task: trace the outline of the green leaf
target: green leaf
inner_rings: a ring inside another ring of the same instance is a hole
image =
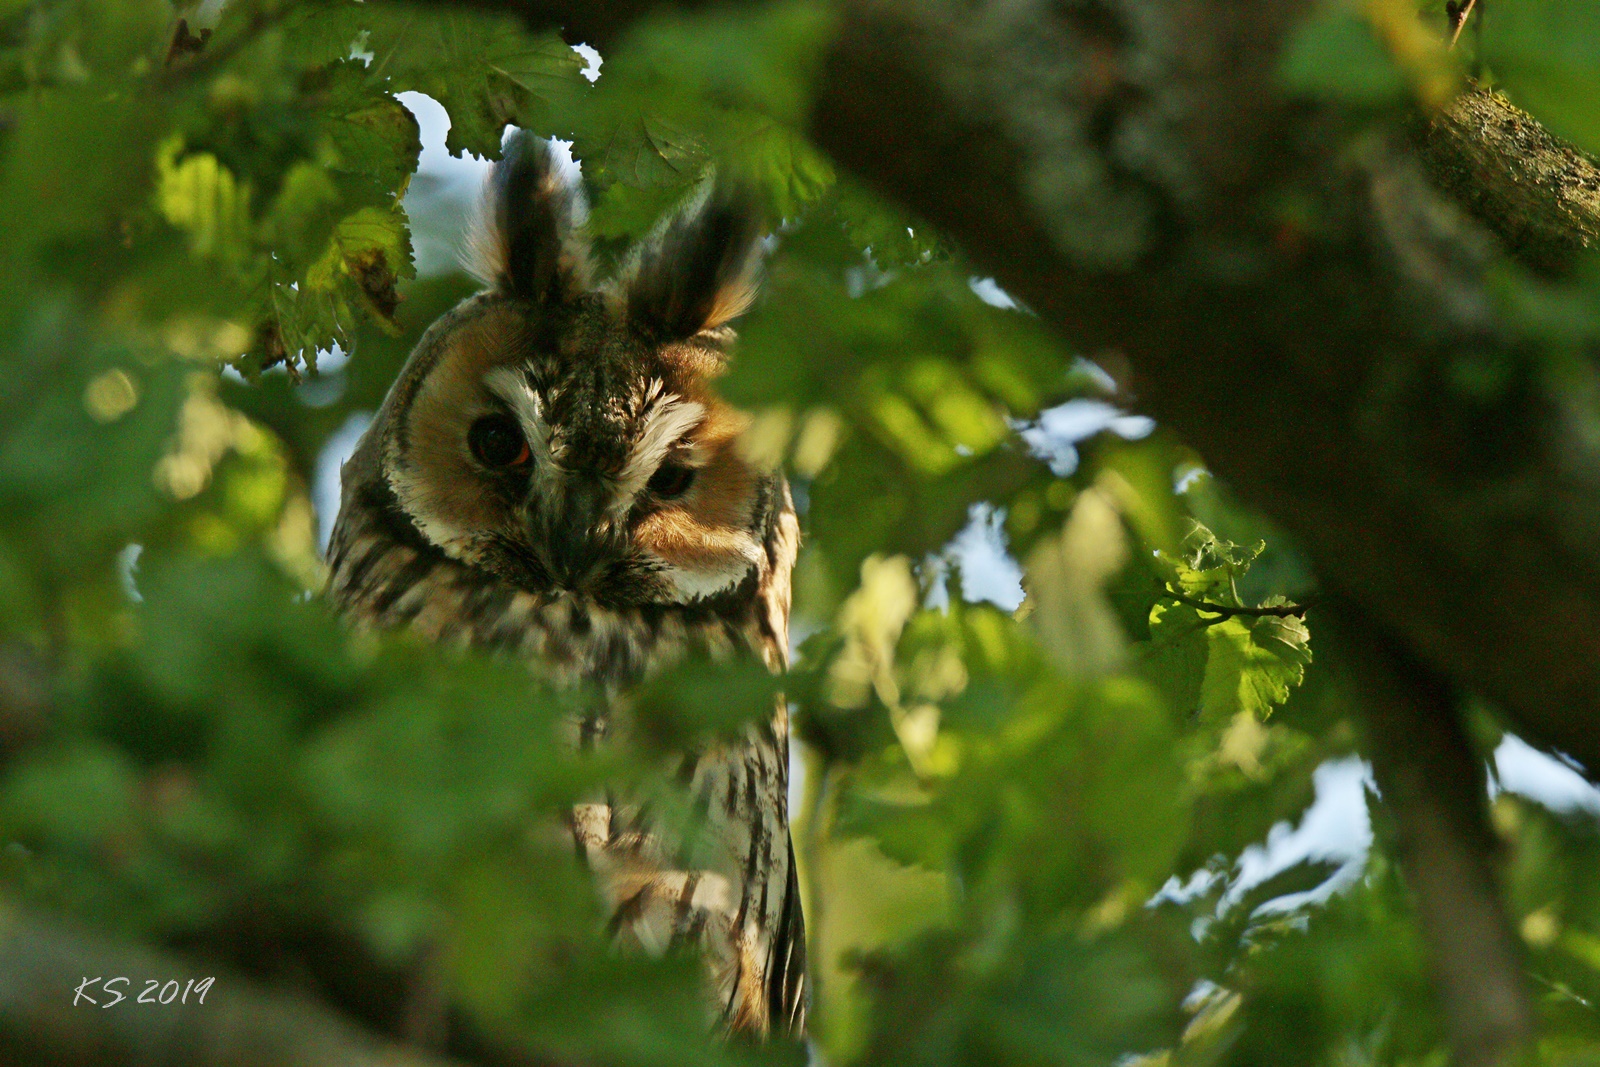
[[[8,839],[75,850],[89,849],[110,844],[109,837],[133,832],[137,777],[127,757],[112,747],[79,742],[37,754],[9,776],[0,795],[0,815]]]
[[[351,279],[369,296],[385,288],[392,290],[396,279],[415,277],[406,215],[397,204],[390,208],[365,207],[341,220],[334,229],[324,255],[306,271],[306,282],[314,290],[333,292],[342,279]]]
[[[1330,5],[1328,9],[1303,21],[1290,40],[1282,61],[1281,77],[1292,92],[1367,108],[1391,108],[1405,103],[1408,88],[1405,74],[1389,55],[1366,18],[1342,6]]]
[[[669,185],[644,186],[615,182],[607,186],[590,213],[587,224],[589,232],[596,237],[635,240],[645,237],[668,211],[674,208],[683,197],[688,186]]]
[[[1492,15],[1483,22],[1484,55],[1509,94],[1554,131],[1592,154],[1600,154],[1600,6],[1586,0],[1518,0],[1494,6]]]
[[[1226,608],[1244,608],[1236,588],[1265,548],[1262,542],[1247,549],[1220,539],[1198,523],[1185,541],[1187,556],[1181,560],[1159,551],[1152,558],[1166,589],[1224,610],[1210,611],[1166,596],[1157,600],[1149,615],[1150,642],[1136,646],[1133,656],[1137,671],[1160,688],[1178,714],[1198,713],[1211,724],[1227,723],[1242,711],[1264,720],[1303,679],[1305,665],[1310,662],[1309,632],[1302,618],[1244,614],[1227,616]],[[1282,596],[1272,596],[1259,607],[1285,605]]]
[[[1158,688],[1175,714],[1186,717],[1198,713],[1202,705],[1202,689],[1206,675],[1210,651],[1207,626],[1193,609],[1185,605],[1158,603],[1149,611],[1150,640],[1134,645],[1132,652],[1133,664],[1139,675]]]
[[[834,171],[828,160],[793,128],[761,115],[730,115],[714,143],[719,157],[725,161],[729,171],[745,186],[761,194],[777,219],[793,217],[822,198],[834,183]]]
[[[746,657],[727,664],[697,657],[663,673],[641,688],[633,707],[643,737],[664,751],[684,748],[686,744],[734,734],[750,723],[768,723],[775,713],[782,680],[768,671],[763,664]]]
[[[1091,676],[1108,672],[1121,664],[1126,641],[1118,619],[1105,594],[1105,585],[1127,563],[1128,547],[1120,515],[1103,491],[1093,488],[1080,495],[1059,539],[1043,539],[1029,558],[1027,567],[1029,598],[1035,609],[1029,618],[1045,650],[1065,673]]]
[[[1208,655],[1201,693],[1201,713],[1211,719],[1227,719],[1243,711],[1263,720],[1288,698],[1290,690],[1302,681],[1306,664],[1310,662],[1309,634],[1303,622],[1293,618],[1237,616],[1207,627]]]
[[[318,107],[321,130],[326,138],[321,163],[333,172],[358,178],[379,200],[402,196],[411,176],[415,172],[421,150],[420,135],[415,117],[380,83],[376,83],[366,68],[353,61],[336,64],[329,75],[330,84],[311,98]]]
[[[292,362],[302,362],[315,370],[317,352],[339,344],[347,348],[357,321],[356,307],[364,308],[378,323],[390,328],[398,302],[397,281],[415,276],[408,225],[403,209],[397,205],[389,207],[365,207],[340,220],[333,228],[321,256],[307,267],[299,283],[281,277],[269,283],[269,312],[278,352]]]
[[[1117,857],[1118,873],[1152,887],[1165,876],[1180,845],[1185,830],[1183,816],[1190,802],[1174,747],[1171,722],[1157,696],[1143,684],[1128,678],[1109,678],[1083,709],[1081,761],[1086,779],[1083,795],[1087,828],[1100,845]]]
[[[148,204],[154,172],[149,151],[160,132],[153,113],[125,94],[108,99],[100,86],[78,85],[50,92],[15,96],[7,101],[10,129],[5,135],[5,154],[0,166],[0,229],[7,237],[0,245],[0,309],[28,306],[24,280],[41,271],[47,276],[56,273],[61,248],[87,242],[95,261],[123,223]]]
[[[581,74],[585,61],[555,34],[531,35],[514,18],[481,16],[467,13],[420,13],[391,8],[371,8],[362,15],[368,49],[374,53],[372,71],[388,78],[393,91],[419,91],[443,104],[452,121],[445,145],[454,156],[469,152],[486,158],[498,158],[504,126],[514,124],[546,136],[567,134],[563,118],[589,86]]]
[[[604,190],[614,182],[641,189],[687,190],[699,180],[711,156],[705,140],[691,129],[636,109],[603,108],[598,102],[584,113],[573,137],[573,155],[585,163],[585,178]]]
[[[200,258],[236,262],[246,255],[251,229],[250,190],[212,155],[205,153],[183,155],[181,142],[169,141],[157,155],[158,182],[156,191],[159,210],[168,222],[189,234],[191,251]]]

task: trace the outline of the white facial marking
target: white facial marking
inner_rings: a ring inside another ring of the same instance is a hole
[[[633,498],[655,472],[670,449],[702,420],[705,413],[704,405],[662,393],[661,382],[652,382],[648,398],[654,401],[645,417],[644,428],[618,478],[617,507],[624,510],[632,504]]]
[[[430,506],[425,486],[422,478],[392,465],[385,477],[403,509],[412,519],[427,540],[453,557],[459,558],[459,552],[469,538],[463,529],[436,516]]]
[[[691,569],[676,565],[667,565],[661,573],[672,584],[674,602],[685,603],[734,589],[758,563],[761,549],[752,540],[737,556],[720,565]]]
[[[543,404],[538,394],[530,387],[524,374],[512,367],[499,367],[485,374],[484,383],[490,392],[505,402],[520,426],[533,458],[541,468],[546,467],[550,458],[550,431],[543,415]]]

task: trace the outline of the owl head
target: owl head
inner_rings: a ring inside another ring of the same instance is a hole
[[[376,474],[415,533],[448,556],[525,590],[577,595],[605,604],[684,604],[734,594],[761,561],[763,519],[774,476],[750,464],[738,445],[748,420],[712,392],[733,336],[728,324],[752,302],[760,232],[753,216],[728,195],[711,192],[662,224],[609,281],[594,281],[576,218],[578,197],[543,141],[518,132],[489,177],[473,266],[488,286],[432,324],[407,362],[354,460]]]

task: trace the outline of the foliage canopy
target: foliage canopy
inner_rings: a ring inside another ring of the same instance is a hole
[[[806,772],[794,817],[812,941],[815,1043],[828,1064],[1426,1064],[1444,1057],[1421,942],[1377,807],[1378,844],[1353,868],[1313,859],[1250,877],[1244,852],[1308,809],[1316,768],[1355,751],[1348,692],[1313,653],[1315,579],[1287,539],[1240,505],[1169,432],[1110,433],[1117,388],[1022,309],[985,302],[959,249],[838,173],[802,133],[832,15],[827,5],[796,0],[645,19],[605,55],[597,81],[562,39],[468,7],[311,0],[231,0],[202,38],[162,0],[0,4],[0,353],[12,378],[0,406],[0,907],[36,910],[317,998],[398,1039],[430,1035],[467,1060],[622,1064],[800,1062],[797,1050],[709,1044],[689,961],[609,953],[591,891],[549,829],[563,806],[599,782],[629,781],[670,801],[664,757],[762,713],[772,682],[692,664],[651,684],[634,742],[582,761],[557,743],[554,724],[577,697],[547,688],[520,666],[346,633],[314,597],[320,574],[310,487],[330,438],[377,403],[421,329],[473,285],[457,273],[416,275],[406,203],[422,142],[399,92],[427,93],[450,113],[449,151],[495,158],[507,123],[572,143],[601,253],[613,256],[716,171],[748,185],[780,224],[725,392],[756,415],[751,445],[789,468],[807,529],[794,613],[805,643],[787,680]],[[1600,825],[1502,792],[1493,804],[1552,1062],[1596,1062],[1600,1047]],[[1518,98],[1578,143],[1600,149],[1600,34],[1575,32],[1593,7],[1559,0],[1519,0],[1475,43]],[[1431,93],[1437,57],[1418,59],[1385,3],[1312,19],[1284,60],[1285,83],[1372,117]],[[1025,572],[1020,610],[965,599],[956,535],[991,516]],[[1093,416],[1093,435],[1052,433],[1059,411]]]

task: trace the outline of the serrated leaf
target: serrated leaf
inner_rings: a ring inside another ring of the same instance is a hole
[[[389,87],[373,79],[359,63],[337,64],[335,81],[319,95],[320,119],[327,141],[324,165],[336,172],[360,176],[377,195],[402,196],[411,175],[415,172],[421,151],[420,132],[414,115],[392,95]]]
[[[516,18],[468,11],[443,11],[361,3],[333,2],[296,8],[289,21],[289,53],[305,62],[321,64],[348,59],[352,48],[371,53],[370,63],[363,68],[366,82],[389,93],[422,91],[443,105],[452,119],[446,143],[452,154],[470,153],[497,159],[505,126],[511,122],[547,136],[564,133],[555,123],[589,87],[581,75],[585,61],[554,34],[532,34]]]
[[[1156,570],[1171,589],[1193,598],[1228,607],[1242,607],[1235,586],[1237,578],[1244,574],[1264,549],[1264,543],[1248,546],[1241,546],[1218,538],[1198,522],[1184,540],[1182,557],[1158,550],[1153,557]]]
[[[1309,662],[1308,633],[1299,621],[1265,617],[1250,619],[1238,616],[1210,626],[1207,631],[1208,656],[1201,694],[1201,713],[1212,720],[1226,720],[1243,711],[1262,719],[1287,700],[1291,689],[1303,680],[1305,664]]]
[[[530,35],[516,19],[459,13],[435,14],[425,18],[391,9],[373,12],[369,17],[368,46],[375,55],[374,70],[389,78],[393,90],[425,92],[444,106],[452,119],[445,145],[454,156],[467,152],[497,159],[504,127],[512,123],[546,136],[566,133],[557,120],[589,87],[581,73],[586,62],[555,34]]]
[[[731,115],[725,120],[716,143],[718,156],[745,185],[760,194],[776,218],[786,218],[817,202],[834,184],[834,172],[830,162],[793,128],[761,115]]]
[[[709,146],[700,134],[676,123],[636,110],[613,114],[590,108],[581,119],[573,139],[573,155],[584,163],[586,177],[602,189],[619,182],[637,188],[658,188],[685,191],[700,179],[711,157]]]
[[[341,220],[335,228],[323,257],[307,271],[306,282],[314,290],[331,290],[341,277],[353,277],[365,271],[386,271],[393,277],[407,278],[416,276],[411,261],[409,234],[403,209],[396,207],[390,208],[365,207]]]

